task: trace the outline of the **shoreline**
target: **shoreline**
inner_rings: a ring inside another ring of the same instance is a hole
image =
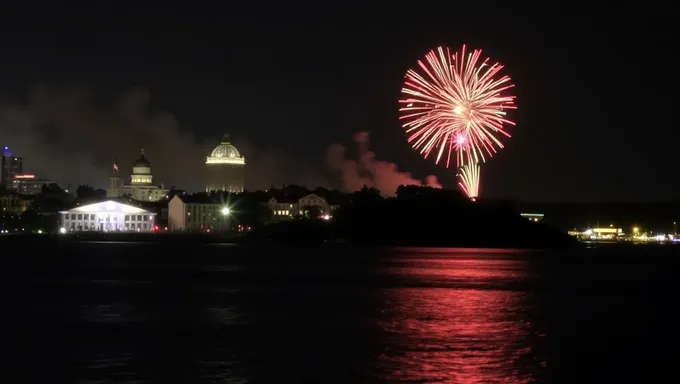
[[[514,241],[490,241],[486,242],[468,241],[461,239],[457,241],[398,241],[394,242],[386,241],[355,241],[343,239],[327,239],[320,237],[279,239],[258,239],[240,234],[192,233],[91,233],[60,234],[53,234],[17,233],[0,236],[0,242],[46,241],[63,242],[129,242],[146,243],[225,244],[258,246],[277,245],[298,247],[319,246],[387,247],[411,247],[435,249],[440,248],[461,248],[508,249],[542,250],[547,249],[575,249],[574,244],[556,244],[551,247],[544,244],[534,244],[521,239]]]

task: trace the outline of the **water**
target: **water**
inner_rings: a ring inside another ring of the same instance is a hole
[[[370,383],[408,382],[475,383],[553,383],[654,382],[673,370],[677,354],[675,280],[679,265],[673,248],[603,248],[571,254],[473,249],[356,249],[344,247],[299,249],[270,247],[254,248],[220,245],[174,245],[125,243],[24,244],[15,256],[2,251],[3,317],[2,321],[3,383],[278,383],[289,382]]]

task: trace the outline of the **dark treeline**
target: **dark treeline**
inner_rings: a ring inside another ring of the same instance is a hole
[[[484,247],[518,247],[539,248],[572,244],[571,238],[543,223],[530,222],[519,215],[521,209],[512,202],[472,201],[458,191],[412,186],[400,186],[395,197],[384,197],[376,189],[366,188],[349,194],[322,188],[310,189],[293,185],[263,191],[247,191],[239,194],[219,193],[190,195],[205,198],[231,207],[234,224],[253,227],[249,239],[260,241],[293,241],[310,242],[336,240],[371,245],[447,246]],[[20,216],[11,220],[20,220],[26,229],[57,230],[58,222],[56,212],[80,205],[88,204],[107,199],[104,191],[85,186],[79,186],[74,196],[52,187],[44,189],[43,193],[31,197],[30,208]],[[274,222],[268,202],[273,199],[280,203],[295,202],[311,193],[317,194],[333,207],[332,220],[315,222],[316,215],[299,216],[283,222]],[[178,194],[187,194],[182,191],[172,188],[164,202],[137,202],[124,197],[117,200],[157,212],[160,218],[164,209],[167,217],[168,201]],[[552,212],[545,211],[547,223],[551,223]]]
[[[370,245],[491,247],[539,248],[569,246],[576,242],[566,235],[544,224],[531,222],[523,218],[509,205],[490,204],[472,202],[459,192],[415,186],[403,186],[398,189],[396,198],[385,198],[375,189],[365,188],[360,191],[345,195],[345,201],[335,213],[334,219],[330,223],[297,221],[275,224],[253,234],[256,240],[283,241],[305,241],[311,238],[341,240]]]

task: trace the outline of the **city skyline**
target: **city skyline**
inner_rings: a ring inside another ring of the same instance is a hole
[[[357,13],[348,6],[331,15],[310,8],[270,9],[256,13],[244,7],[225,15],[208,11],[152,11],[136,7],[125,14],[82,8],[58,20],[17,9],[12,21],[0,27],[6,37],[23,25],[31,25],[36,31],[7,44],[5,60],[0,65],[0,141],[25,159],[26,170],[59,182],[106,187],[113,156],[132,161],[143,147],[154,161],[154,181],[200,191],[204,178],[195,173],[225,131],[248,160],[247,188],[255,189],[284,184],[342,187],[344,177],[327,164],[328,152],[341,145],[349,148],[349,159],[360,160],[353,154],[362,150],[351,140],[358,132],[369,132],[373,157],[412,175],[402,180],[424,180],[432,174],[444,187],[455,188],[455,175],[423,160],[408,148],[395,106],[404,74],[427,51],[439,45],[478,47],[505,64],[517,87],[520,110],[512,117],[518,124],[508,148],[484,168],[484,197],[542,201],[630,201],[677,200],[675,177],[658,178],[651,184],[637,182],[638,175],[654,173],[673,175],[672,147],[675,133],[664,114],[622,113],[618,94],[638,95],[653,94],[656,85],[638,76],[627,76],[624,67],[645,70],[652,64],[632,53],[641,42],[650,51],[665,44],[662,22],[655,31],[640,31],[627,24],[640,10],[624,9],[614,19],[605,8],[591,7],[587,14],[569,8],[559,19],[543,9],[489,4],[483,12],[468,4],[455,10],[467,16],[451,22],[445,5],[441,17],[425,7],[409,8],[394,3],[394,13],[409,14],[408,19],[386,14],[384,8],[369,4]],[[658,109],[666,100],[651,102],[646,98],[635,98],[635,110]],[[287,24],[274,16],[283,15]]]

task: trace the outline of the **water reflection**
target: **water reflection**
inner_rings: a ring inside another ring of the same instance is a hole
[[[143,245],[109,244],[97,248],[77,243],[61,249],[64,256],[55,257],[48,249],[25,244],[25,256],[1,258],[6,295],[3,317],[4,341],[8,351],[3,379],[9,383],[149,382],[168,383],[230,382],[313,383],[439,382],[450,383],[625,383],[665,382],[672,375],[677,348],[677,276],[680,266],[677,250],[661,247],[653,251],[634,247],[606,252],[520,254],[485,250],[417,250],[333,247],[296,249],[294,257],[286,257],[292,249],[230,248],[228,254],[212,254],[199,245],[153,244]],[[50,255],[37,259],[26,255]]]
[[[413,380],[428,382],[473,383],[526,383],[535,381],[545,363],[532,348],[542,334],[529,319],[531,293],[502,288],[518,279],[526,279],[530,274],[523,262],[510,259],[488,259],[479,254],[454,254],[447,258],[440,252],[415,258],[403,257],[401,265],[389,268],[389,273],[400,275],[406,284],[416,286],[388,289],[379,326],[386,334],[383,353],[378,358],[381,378],[388,382]]]

